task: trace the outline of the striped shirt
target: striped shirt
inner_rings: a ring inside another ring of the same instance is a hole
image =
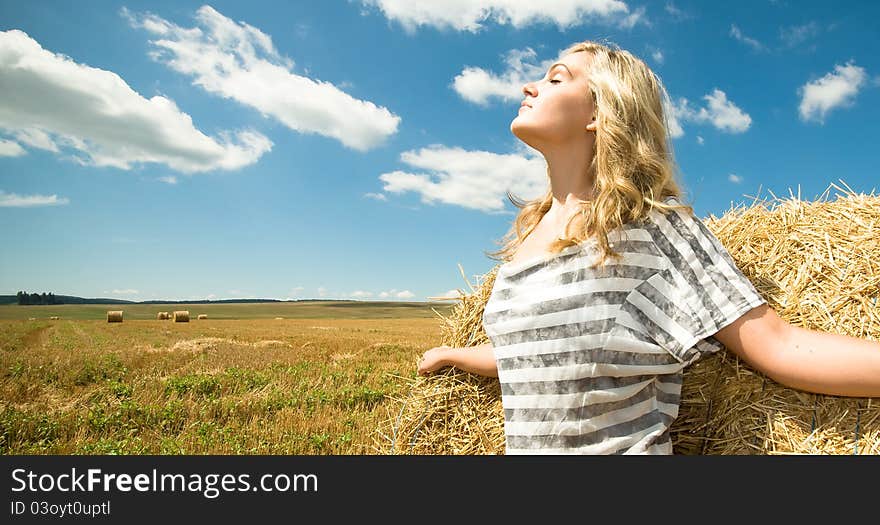
[[[666,215],[654,209],[644,223],[623,225],[608,234],[608,242],[623,256],[618,262],[610,258],[604,270],[594,268],[600,251],[594,239],[556,253],[500,266],[482,317],[484,329],[493,346],[501,386],[506,454],[672,454],[670,427],[679,409],[683,369],[701,356],[724,348],[712,335],[765,301],[737,266],[725,248],[700,220],[688,213],[675,211]],[[678,203],[678,199],[669,196],[665,202]]]

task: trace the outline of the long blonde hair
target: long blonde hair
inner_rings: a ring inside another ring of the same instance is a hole
[[[693,207],[683,203],[680,188],[676,180],[676,166],[668,133],[668,123],[663,104],[669,101],[668,94],[659,77],[639,58],[613,44],[605,45],[591,40],[570,45],[560,56],[578,52],[587,52],[593,57],[587,68],[591,97],[597,109],[597,124],[594,154],[588,171],[596,177],[592,200],[580,204],[580,212],[574,214],[566,225],[562,238],[553,241],[548,249],[554,254],[594,236],[601,253],[600,266],[604,266],[610,256],[618,260],[622,255],[612,250],[607,237],[608,233],[624,224],[643,221],[652,208],[665,213],[675,209],[693,213]],[[490,258],[509,261],[518,247],[533,230],[551,207],[553,196],[548,174],[548,186],[544,195],[531,201],[521,201],[508,191],[508,199],[520,210],[510,230],[499,245],[506,243],[500,250],[486,253]],[[661,201],[670,196],[676,197],[683,205],[670,205]]]

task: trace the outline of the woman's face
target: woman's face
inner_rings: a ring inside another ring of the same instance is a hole
[[[540,151],[545,147],[569,142],[578,138],[592,138],[587,136],[593,133],[586,128],[595,129],[595,110],[587,80],[587,61],[591,55],[585,52],[576,52],[564,56],[550,68],[545,76],[538,81],[526,83],[523,87],[524,100],[518,114],[511,123],[511,131],[521,140]]]

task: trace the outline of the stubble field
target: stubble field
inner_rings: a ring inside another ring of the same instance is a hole
[[[391,415],[392,397],[403,395],[407,379],[415,377],[416,361],[423,351],[439,344],[441,323],[435,310],[447,316],[449,305],[429,306],[344,303],[267,304],[246,305],[71,305],[36,307],[0,306],[0,454],[375,454],[380,452],[376,428]],[[157,311],[190,310],[190,323],[155,320]],[[106,323],[106,310],[125,310],[123,323]],[[196,320],[197,313],[208,313],[209,319]]]

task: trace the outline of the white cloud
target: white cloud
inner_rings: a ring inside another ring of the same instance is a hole
[[[801,98],[799,109],[800,118],[804,121],[814,120],[824,124],[824,119],[828,112],[839,107],[848,107],[853,104],[855,96],[866,81],[867,77],[865,69],[854,65],[851,60],[844,65],[835,65],[834,71],[827,74],[798,88],[798,93]]]
[[[14,131],[13,134],[18,141],[28,146],[35,148],[57,153],[59,151],[58,147],[49,135],[49,134],[37,128],[31,128],[29,129],[22,129]]]
[[[501,74],[496,74],[478,67],[467,67],[453,79],[452,87],[461,97],[468,101],[485,106],[491,97],[496,97],[504,101],[518,101],[523,99],[522,87],[526,83],[541,78],[546,73],[546,69],[553,63],[554,59],[545,60],[539,63],[535,63],[536,53],[533,49],[527,48],[523,50],[509,50],[505,58],[506,68]]]
[[[134,289],[115,289],[110,292],[110,293],[114,295],[130,295],[139,294],[138,290]]]
[[[327,289],[323,287],[319,287],[318,289],[318,293],[319,297],[326,297],[327,293]]]
[[[732,173],[728,175],[728,179],[730,182],[737,183],[741,183],[743,179],[742,178],[742,177]]]
[[[216,139],[207,136],[194,127],[191,117],[178,109],[174,102],[161,96],[146,99],[132,89],[115,73],[77,63],[68,57],[48,51],[21,30],[0,31],[0,75],[3,79],[4,94],[0,99],[0,128],[30,146],[51,151],[75,150],[74,161],[82,164],[130,169],[134,163],[163,163],[176,170],[188,173],[220,169],[236,169],[256,162],[273,145],[266,137],[253,131],[223,132]]]
[[[380,145],[387,137],[395,133],[401,118],[369,101],[357,100],[330,83],[292,73],[293,61],[279,54],[268,35],[244,22],[237,23],[206,5],[196,11],[196,20],[200,27],[183,28],[152,14],[134,15],[123,7],[122,13],[133,26],[142,28],[160,38],[150,41],[156,48],[151,57],[178,72],[193,77],[193,83],[207,91],[256,109],[265,116],[273,117],[293,131],[312,133],[336,139],[349,148],[364,151]]]
[[[174,176],[163,176],[158,179],[158,180],[165,183],[173,185],[178,183],[178,179]]]
[[[377,200],[386,201],[387,201],[387,197],[383,194],[379,193],[368,192],[363,196]]]
[[[350,297],[355,298],[367,298],[372,297],[373,294],[370,292],[359,290],[358,290],[349,294]]]
[[[26,150],[23,149],[17,142],[8,140],[0,139],[0,157],[17,157],[26,154]]]
[[[741,30],[735,25],[731,25],[730,33],[729,34],[737,40],[743,42],[758,51],[765,49],[765,46],[755,39],[747,36],[743,34]]]
[[[626,3],[619,0],[545,0],[539,3],[532,0],[463,0],[447,1],[425,0],[362,0],[363,5],[377,7],[387,19],[400,23],[406,31],[411,33],[422,26],[432,26],[439,29],[449,28],[454,30],[476,32],[483,28],[483,23],[496,23],[500,25],[510,25],[517,29],[533,24],[554,23],[561,30],[587,23],[605,23],[629,29],[639,22],[649,23],[644,17],[644,7],[631,13]]]
[[[429,300],[457,300],[461,299],[463,295],[461,291],[453,289],[438,295],[428,297]]]
[[[217,297],[215,294],[208,294],[204,299],[211,300]]]
[[[699,145],[703,145],[704,144],[704,140],[702,136],[697,136],[697,142]]]
[[[663,109],[667,122],[667,130],[671,138],[678,138],[684,135],[684,131],[680,121],[679,120],[679,115],[680,111],[674,101],[668,101],[664,99],[663,102]]]
[[[31,195],[21,195],[13,193],[7,193],[4,191],[0,190],[0,207],[34,207],[39,206],[62,205],[70,203],[67,198],[58,198],[56,194],[50,195],[41,195],[37,194]]]
[[[625,16],[620,20],[619,25],[622,28],[631,29],[640,22],[642,22],[649,27],[653,24],[645,17],[645,7],[639,7],[633,12]]]
[[[377,297],[383,299],[391,298],[400,299],[409,299],[415,297],[415,294],[408,290],[402,290],[392,289],[388,291],[383,291],[377,294]]]
[[[664,56],[661,50],[656,48],[649,48],[650,54],[653,60],[659,64],[663,64],[664,60]]]
[[[468,151],[460,148],[434,145],[415,151],[408,151],[401,154],[401,161],[421,172],[395,171],[380,175],[379,179],[384,182],[383,191],[399,194],[410,191],[420,194],[422,203],[431,204],[439,202],[487,212],[504,212],[507,190],[521,198],[532,199],[544,192],[548,183],[545,161],[538,156],[527,156],[515,154],[499,154],[483,151]]]
[[[732,133],[741,133],[747,131],[751,124],[751,117],[732,102],[728,100],[725,92],[715,88],[712,93],[701,97],[707,101],[707,106],[697,109],[691,108],[689,101],[685,98],[680,98],[677,103],[673,103],[672,114],[676,122],[680,120],[698,123],[708,123],[722,131]],[[672,136],[681,136],[681,134]]]

